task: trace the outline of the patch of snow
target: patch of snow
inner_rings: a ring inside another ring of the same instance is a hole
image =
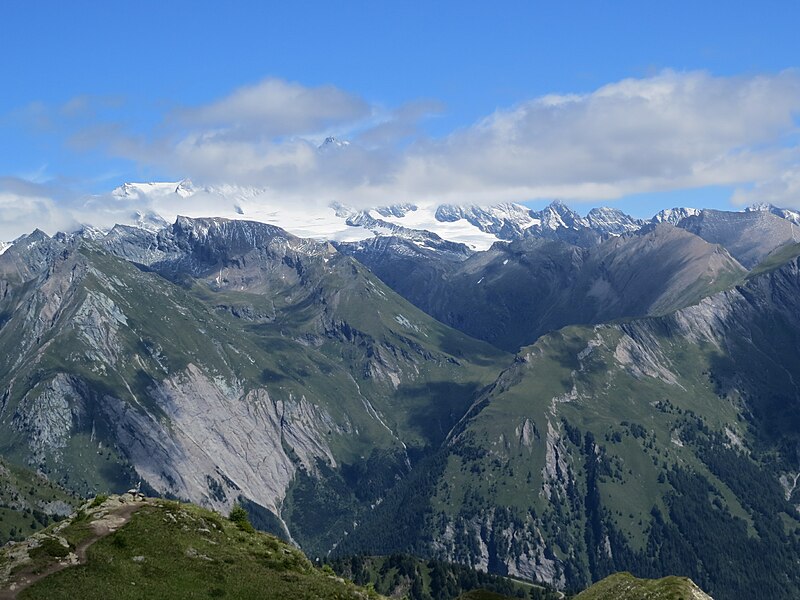
[[[496,235],[482,231],[464,219],[450,222],[443,222],[436,219],[437,205],[431,203],[427,205],[418,205],[416,210],[407,212],[402,216],[389,215],[379,217],[385,221],[411,229],[425,230],[439,235],[442,239],[467,245],[471,249],[478,251],[488,250],[492,244],[500,240]]]
[[[415,325],[404,316],[400,314],[395,316],[395,320],[402,326],[415,331],[419,331],[419,327]]]

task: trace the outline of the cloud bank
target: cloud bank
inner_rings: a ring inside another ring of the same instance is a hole
[[[363,203],[432,200],[490,202],[558,197],[567,200],[609,200],[629,194],[718,185],[752,186],[748,198],[779,189],[768,182],[786,180],[797,166],[796,147],[791,145],[800,104],[800,73],[792,70],[775,75],[723,78],[700,72],[683,73],[666,71],[652,78],[623,80],[582,95],[547,95],[499,110],[476,123],[438,139],[427,138],[414,126],[425,111],[387,111],[333,87],[310,88],[274,80],[237,90],[213,104],[184,110],[165,119],[171,134],[156,140],[124,141],[116,147],[123,156],[153,165],[169,165],[176,173],[199,180],[264,186],[290,198],[324,197]],[[352,143],[333,152],[317,152],[320,137],[329,132],[351,139]],[[410,135],[412,143],[398,144]]]
[[[800,148],[797,117],[800,112],[800,72],[792,70],[776,74],[718,78],[705,72],[665,71],[653,77],[621,80],[585,94],[554,94],[531,99],[497,111],[470,125],[439,137],[426,136],[420,122],[442,108],[434,103],[418,102],[391,110],[333,86],[310,87],[273,78],[241,88],[207,105],[180,108],[165,113],[160,124],[146,133],[106,125],[101,136],[91,136],[85,131],[75,133],[72,139],[99,147],[112,155],[204,184],[234,184],[264,188],[266,197],[277,203],[342,203],[370,205],[412,201],[489,203],[557,198],[569,201],[608,201],[631,194],[719,186],[736,187],[732,200],[737,203],[764,201],[787,206],[800,206]],[[4,222],[13,196],[0,179],[0,218]],[[21,195],[34,211],[47,211],[45,199]],[[350,144],[319,146],[328,134],[349,140]],[[65,203],[74,219],[82,219],[80,202]]]

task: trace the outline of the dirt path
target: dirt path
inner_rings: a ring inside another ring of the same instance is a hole
[[[55,562],[39,572],[34,573],[25,569],[16,575],[11,583],[12,588],[0,590],[0,600],[16,600],[21,592],[35,583],[53,574],[69,567],[86,564],[88,548],[97,541],[111,534],[130,521],[132,514],[149,503],[144,501],[123,504],[109,511],[106,515],[91,523],[91,534],[77,545],[74,553],[77,557],[77,562],[60,561]]]

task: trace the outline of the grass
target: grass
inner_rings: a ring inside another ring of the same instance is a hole
[[[761,274],[775,270],[788,262],[797,258],[800,254],[800,243],[783,245],[775,250],[749,272],[747,279],[751,279]]]
[[[671,576],[656,580],[640,579],[636,578],[629,573],[617,573],[606,578],[577,595],[573,600],[695,600],[699,598],[693,594],[693,588],[697,589],[688,578]]]
[[[140,509],[125,526],[89,547],[87,564],[69,568],[44,578],[20,594],[21,599],[56,599],[80,598],[87,600],[159,598],[220,598],[243,599],[253,598],[342,599],[365,599],[379,596],[314,567],[302,553],[274,537],[264,533],[243,531],[238,524],[199,507],[171,502],[156,502]],[[84,525],[76,522],[62,532],[69,539],[74,538],[72,529]]]

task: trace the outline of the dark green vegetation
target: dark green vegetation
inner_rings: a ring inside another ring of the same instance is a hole
[[[409,555],[396,554],[384,557],[351,556],[335,559],[328,562],[336,573],[361,585],[371,584],[378,593],[395,598],[403,597],[409,600],[452,600],[456,598],[474,597],[464,594],[472,591],[474,596],[491,593],[496,596],[542,600],[554,600],[560,596],[555,590],[543,585],[537,585],[472,569],[466,566],[434,560],[422,560]]]
[[[701,600],[708,597],[690,579],[671,576],[656,580],[637,579],[629,573],[620,573],[607,577],[576,596],[574,600]]]
[[[126,525],[91,545],[87,552],[88,564],[68,568],[44,578],[22,592],[19,598],[52,600],[77,598],[94,599],[186,598],[277,599],[356,599],[379,598],[376,594],[316,568],[296,549],[268,534],[243,531],[237,524],[198,507],[170,502],[154,502],[140,508]],[[74,546],[79,542],[88,524],[102,512],[78,520],[59,533]],[[59,555],[41,550],[34,559],[42,561],[42,568]],[[52,546],[64,547],[56,542]]]
[[[27,470],[0,460],[0,546],[10,540],[20,540],[69,514],[78,501],[78,498],[40,476]]]
[[[459,596],[457,600],[510,600],[512,597],[489,591],[480,589],[467,592]]]

